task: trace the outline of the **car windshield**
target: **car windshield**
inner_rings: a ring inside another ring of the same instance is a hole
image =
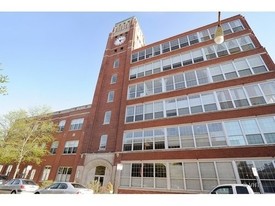
[[[33,181],[29,180],[22,180],[22,183],[25,185],[36,185]]]
[[[86,188],[84,186],[79,184],[73,183],[72,182],[72,186],[75,188]]]

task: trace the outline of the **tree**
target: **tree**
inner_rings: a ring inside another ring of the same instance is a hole
[[[57,125],[53,123],[51,118],[49,109],[46,107],[37,107],[28,111],[22,110],[14,111],[9,113],[2,118],[0,122],[0,163],[9,164],[16,164],[16,169],[14,175],[14,179],[16,176],[19,168],[22,163],[32,163],[39,164],[44,156],[48,154],[48,150],[46,145],[54,140],[54,134],[57,130]]]
[[[5,75],[0,74],[0,94],[7,94],[7,90],[6,86],[1,85],[8,82],[8,76],[3,76]]]

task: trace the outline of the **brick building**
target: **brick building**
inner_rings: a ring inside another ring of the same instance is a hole
[[[91,108],[90,121],[86,132],[83,164],[78,166],[81,182],[85,183],[91,179],[98,179],[104,184],[111,180],[115,185],[116,193],[206,193],[215,185],[225,183],[249,183],[256,192],[275,192],[275,104],[275,66],[267,52],[256,37],[243,16],[238,15],[222,20],[222,25],[225,35],[225,42],[219,45],[214,43],[213,38],[217,22],[147,45],[144,42],[143,34],[135,17],[127,19],[116,24],[109,36]]]
[[[26,164],[21,164],[18,174],[19,177],[28,178],[32,179],[36,182],[40,184],[45,180],[68,181],[78,181],[78,174],[76,174],[76,166],[81,158],[81,153],[83,145],[83,140],[85,133],[84,129],[87,123],[88,117],[90,113],[90,109],[91,105],[86,105],[59,111],[57,111],[52,114],[53,121],[58,125],[58,130],[55,136],[55,141],[48,146],[51,155],[46,156],[40,165]],[[0,165],[0,174],[6,175],[10,178],[12,178],[15,171],[15,165]]]
[[[45,158],[42,166],[36,168],[34,180],[39,181],[48,179],[74,181],[86,184],[92,180],[98,180],[104,185],[112,181],[116,193],[206,193],[217,184],[230,183],[249,183],[255,192],[275,193],[275,65],[265,49],[260,43],[243,16],[237,15],[221,21],[225,36],[225,42],[219,45],[214,43],[213,38],[217,22],[147,45],[145,45],[143,34],[135,17],[129,18],[116,24],[109,35],[92,104],[55,115],[55,119],[62,129],[66,119],[65,130],[58,133],[57,141],[50,146],[50,150],[57,153]]]

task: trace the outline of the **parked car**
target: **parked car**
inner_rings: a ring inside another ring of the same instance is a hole
[[[90,189],[78,183],[68,182],[56,182],[45,188],[39,189],[34,192],[34,194],[93,194],[93,190]]]
[[[8,179],[9,178],[5,175],[0,175],[0,185],[3,185]]]
[[[6,182],[2,185],[0,185],[0,194],[15,194],[28,193],[32,193],[38,189],[39,187],[33,180],[16,178],[14,179],[12,179]]]
[[[223,184],[215,187],[210,191],[210,194],[254,194],[254,192],[250,185],[244,184]]]

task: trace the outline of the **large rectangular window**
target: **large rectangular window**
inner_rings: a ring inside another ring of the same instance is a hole
[[[73,141],[66,141],[64,149],[64,152],[62,153],[67,154],[72,154],[77,152],[78,145],[79,141],[77,140]]]
[[[100,150],[106,150],[107,141],[108,137],[108,135],[102,135],[100,139],[99,151]]]
[[[56,154],[56,151],[58,147],[59,142],[58,141],[54,141],[51,146],[50,153],[52,154]]]
[[[68,182],[70,181],[70,177],[72,172],[72,168],[70,167],[59,167],[57,176],[56,177],[55,181],[63,181]]]
[[[104,120],[103,124],[110,124],[111,116],[111,111],[106,111],[104,116]]]
[[[80,119],[75,119],[71,121],[70,130],[71,131],[76,130],[80,130],[82,128],[84,120],[84,118],[78,118]]]
[[[59,132],[64,131],[65,126],[66,122],[66,120],[61,120],[59,123],[58,127],[58,131],[61,131]]]
[[[42,174],[41,181],[43,181],[48,180],[51,169],[51,166],[45,166]]]

